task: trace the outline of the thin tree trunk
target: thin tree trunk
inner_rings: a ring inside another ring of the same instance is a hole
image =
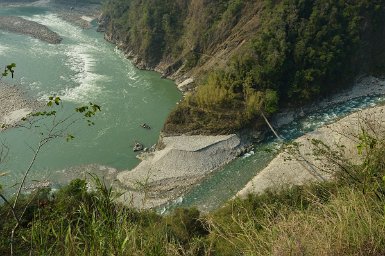
[[[264,114],[263,111],[259,111],[261,112],[261,116],[262,116],[264,120],[267,124],[271,130],[278,140],[282,141],[283,140],[274,129],[270,123],[267,118]]]

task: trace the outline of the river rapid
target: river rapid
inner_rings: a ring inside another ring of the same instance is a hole
[[[14,79],[7,78],[2,80],[8,83],[15,84],[24,90],[30,97],[45,101],[52,95],[60,96],[64,107],[60,111],[63,117],[74,113],[74,108],[92,102],[101,106],[102,111],[94,118],[95,126],[90,127],[84,122],[78,122],[67,131],[76,137],[73,141],[67,142],[63,139],[57,139],[47,144],[39,155],[28,180],[55,179],[56,173],[64,173],[73,166],[81,166],[92,164],[107,166],[118,169],[132,169],[139,161],[132,149],[136,140],[149,147],[156,143],[166,117],[182,96],[172,81],[161,78],[158,73],[138,70],[114,46],[103,39],[103,34],[96,32],[97,25],[95,21],[91,29],[84,30],[63,20],[48,8],[38,7],[15,7],[9,8],[1,7],[0,15],[14,15],[43,24],[64,38],[62,43],[53,45],[27,36],[0,31],[0,64],[5,65],[13,62],[17,64]],[[1,141],[10,147],[9,154],[5,162],[1,164],[0,170],[9,174],[0,180],[4,187],[12,187],[21,177],[33,154],[32,149],[36,147],[39,138],[38,129],[28,130],[21,128],[7,130],[0,134]],[[146,122],[152,129],[144,129],[139,126]],[[75,175],[67,175],[66,179],[70,180]]]

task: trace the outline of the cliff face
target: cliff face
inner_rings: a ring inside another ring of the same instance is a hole
[[[240,54],[245,44],[251,39],[251,35],[258,29],[259,14],[261,6],[258,2],[233,0],[221,1],[190,0],[138,1],[130,1],[110,2],[105,5],[100,28],[105,31],[105,38],[114,43],[130,57],[139,68],[155,70],[179,82],[191,77],[197,78],[213,68],[224,68],[232,57]]]

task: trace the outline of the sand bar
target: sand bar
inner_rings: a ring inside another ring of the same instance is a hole
[[[12,16],[0,16],[0,29],[10,32],[22,34],[30,36],[46,42],[52,44],[59,44],[63,39],[55,32],[54,32],[47,27],[43,25],[36,22],[27,20],[20,17]]]

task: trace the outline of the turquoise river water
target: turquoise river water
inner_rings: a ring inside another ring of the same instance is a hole
[[[95,126],[89,127],[83,122],[79,122],[69,129],[76,139],[68,143],[62,139],[58,139],[48,144],[39,156],[30,176],[36,179],[50,176],[53,170],[64,170],[72,166],[95,163],[121,169],[130,169],[139,163],[132,149],[134,141],[139,141],[148,147],[156,143],[166,117],[181,98],[181,94],[171,80],[161,79],[158,73],[138,70],[114,46],[103,39],[103,34],[96,32],[96,25],[91,29],[85,30],[65,22],[46,8],[28,7],[18,8],[0,8],[0,15],[16,15],[45,25],[63,37],[62,43],[57,45],[49,44],[27,36],[0,31],[0,60],[3,65],[14,62],[17,64],[14,80],[7,77],[4,81],[19,85],[32,96],[44,100],[51,95],[59,95],[64,102],[63,116],[73,113],[75,107],[92,102],[101,106],[102,110],[95,118]],[[6,162],[0,168],[9,172],[8,177],[2,177],[2,183],[8,181],[7,185],[11,185],[11,180],[17,180],[25,169],[32,155],[30,147],[34,148],[37,142],[36,132],[23,129],[10,129],[0,135],[2,140],[9,146],[10,152]],[[140,123],[149,123],[151,130],[141,128]]]

